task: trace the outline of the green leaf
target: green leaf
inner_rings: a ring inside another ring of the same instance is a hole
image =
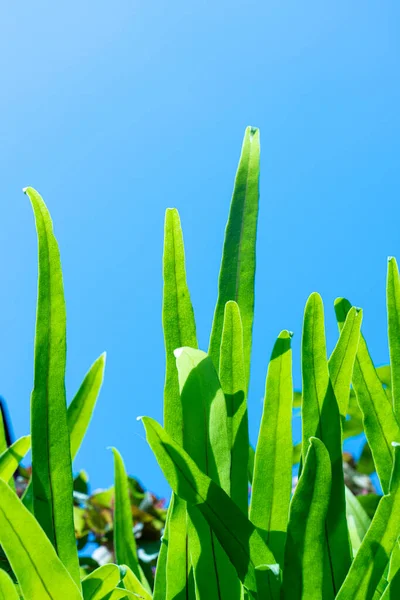
[[[118,566],[114,564],[105,564],[86,576],[82,581],[82,591],[84,600],[101,600],[104,596],[112,591],[118,584],[120,580],[120,572]]]
[[[19,464],[30,448],[30,436],[24,436],[15,442],[0,455],[0,478],[7,482],[11,479]]]
[[[34,386],[31,399],[32,470],[34,515],[54,546],[58,555],[76,582],[80,585],[78,557],[74,533],[72,504],[73,484],[65,390],[66,338],[66,312],[59,249],[54,233],[50,215],[40,195],[32,187],[25,190],[31,202],[35,218],[38,240],[39,269],[35,343]]]
[[[183,430],[182,407],[180,398],[178,376],[174,354],[175,349],[185,346],[197,347],[196,328],[194,314],[186,279],[184,244],[179,215],[177,209],[167,209],[165,217],[163,267],[163,302],[162,317],[166,358],[166,372],[164,390],[164,424],[167,431],[178,443],[183,444]],[[170,532],[170,538],[168,542],[168,555],[165,560],[166,572],[165,576],[168,583],[167,600],[174,598],[174,594],[189,593],[186,589],[188,582],[188,573],[190,569],[186,525],[186,506],[184,502],[178,499],[171,499],[169,512]],[[157,593],[162,593],[163,586],[160,579],[157,589]]]
[[[391,443],[395,441],[400,441],[400,431],[390,402],[383,389],[382,384],[376,372],[365,341],[361,334],[353,374],[353,384],[360,408],[363,414],[364,430],[371,449],[378,476],[384,493],[388,492],[393,460],[393,453]],[[350,301],[340,298],[335,301],[335,309],[340,330],[351,307]]]
[[[23,505],[17,496],[4,481],[0,479],[0,543],[3,548],[21,587],[25,599],[56,600],[63,598],[70,600],[81,600],[82,596],[77,586],[58,557],[53,546],[34,517]]]
[[[223,326],[219,376],[221,385],[225,395],[227,411],[227,421],[228,441],[230,449],[230,496],[247,516],[248,510],[248,479],[249,445],[248,420],[246,396],[247,386],[246,382],[243,349],[243,332],[239,307],[235,302],[231,301],[226,304]]]
[[[167,581],[166,577],[169,531],[169,523],[171,514],[171,503],[170,505],[167,512],[163,535],[161,539],[161,545],[157,561],[157,566],[155,576],[153,595],[153,600],[165,600],[167,597]],[[171,502],[172,504],[174,500],[174,497],[172,497]]]
[[[12,580],[6,572],[0,569],[0,600],[19,600],[19,596],[17,592],[16,588]]]
[[[360,337],[360,331],[362,320],[362,311],[353,306],[348,313],[338,341],[332,353],[328,362],[329,370],[329,374],[342,419],[345,420],[348,413],[350,389],[354,365],[355,360]]]
[[[285,560],[283,572],[282,595],[282,600],[320,600],[325,597],[323,593],[325,542],[325,521],[327,514],[331,489],[331,468],[329,454],[323,443],[318,438],[310,438],[310,444],[306,456],[304,468],[295,491],[291,504],[285,551]]]
[[[289,511],[289,507],[292,485],[292,402],[293,398],[292,371],[291,332],[282,330],[274,346],[268,369],[263,414],[258,439],[255,458],[255,465],[250,510],[250,519],[258,529],[263,531],[267,543],[277,560],[282,563],[283,559]]]
[[[92,417],[93,412],[103,381],[106,358],[106,353],[103,353],[93,364],[86,375],[77,393],[68,407],[67,416],[70,435],[70,444],[72,461],[75,458],[81,445]]]
[[[395,257],[390,257],[388,261],[387,286],[387,300],[388,332],[391,372],[391,389],[393,397],[393,409],[398,421],[400,421],[400,284],[399,271]]]
[[[303,419],[303,460],[305,456],[305,441],[314,436],[323,442],[329,453],[332,470],[332,489],[326,521],[326,571],[324,597],[334,598],[343,582],[351,563],[351,552],[347,525],[342,456],[341,421],[339,409],[335,396],[329,374],[326,349],[323,306],[321,297],[315,293],[309,297],[305,311],[302,345],[303,405],[302,413]]]
[[[257,594],[257,585],[264,585],[264,580],[275,580],[276,564],[275,558],[252,523],[244,516],[242,512],[223,490],[201,471],[190,457],[167,433],[158,423],[147,417],[142,418],[146,433],[147,440],[153,451],[157,460],[174,492],[191,504],[196,505],[209,523],[236,570],[240,579],[248,590],[254,594]],[[262,572],[262,568],[268,569]],[[271,597],[267,594],[265,598]]]
[[[400,448],[397,444],[394,451],[394,462],[390,484],[389,493],[381,499],[371,524],[354,559],[345,581],[337,596],[337,600],[371,600],[378,585],[386,567],[400,532],[400,521],[398,517],[400,509]]]
[[[103,380],[106,357],[106,353],[103,353],[93,364],[89,370],[76,394],[67,409],[67,420],[70,437],[71,460],[74,460],[78,452],[90,422],[93,412]],[[33,505],[32,482],[29,482],[22,499],[25,505],[29,510],[33,511]]]
[[[400,597],[400,571],[397,571],[393,578],[390,582],[380,600],[398,600]]]
[[[248,469],[248,481],[251,486],[252,484],[254,472],[255,452],[254,448],[250,445],[249,448]]]
[[[135,593],[145,600],[152,600],[152,597],[148,590],[144,587],[140,581],[129,567],[125,565],[121,565],[122,570],[125,571],[123,579],[123,584],[124,588],[133,593]],[[158,562],[157,565],[158,568]]]
[[[166,430],[177,442],[182,443],[183,437],[182,408],[180,400],[178,377],[174,354],[175,349],[185,346],[197,348],[196,328],[192,304],[186,280],[184,246],[179,216],[177,209],[167,209],[165,219],[165,229],[163,267],[164,284],[163,293],[163,324],[166,358],[166,375],[164,391],[164,422]]]
[[[136,544],[133,532],[133,522],[128,483],[128,479],[122,457],[116,448],[112,448],[114,456],[115,488],[114,513],[114,551],[117,564],[125,564],[130,567],[136,576],[141,580],[143,576],[140,570],[137,554]]]
[[[198,468],[224,489],[225,493],[230,494],[231,460],[231,450],[227,427],[227,403],[211,358],[199,350],[185,347],[175,351],[181,397],[184,428],[183,448],[195,462]],[[196,508],[188,507],[188,514],[190,518],[189,535],[189,546],[194,572],[197,594],[199,599],[240,598],[240,585],[234,570],[206,521]],[[246,470],[243,475],[247,481]]]
[[[371,523],[371,520],[355,496],[347,486],[345,486],[346,502],[346,514],[349,525],[349,529],[353,550],[353,555],[357,552],[365,535],[366,534]]]
[[[259,171],[260,153],[259,130],[252,127],[247,127],[244,137],[241,155],[236,176],[229,217],[226,228],[224,246],[219,278],[218,297],[215,309],[209,348],[209,352],[218,373],[219,369],[220,352],[225,306],[228,301],[232,300],[238,303],[242,319],[243,329],[245,371],[247,386],[249,382],[254,308],[254,291],[256,238],[259,200]]]

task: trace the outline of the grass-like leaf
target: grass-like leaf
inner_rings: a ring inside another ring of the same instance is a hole
[[[0,543],[3,548],[17,578],[25,599],[56,600],[63,598],[70,600],[81,600],[82,596],[76,584],[57,555],[53,546],[34,517],[24,506],[17,496],[4,481],[0,479]]]
[[[264,532],[266,541],[278,561],[282,564],[287,529],[292,482],[292,403],[293,399],[291,333],[287,331],[282,331],[274,345],[268,369],[263,414],[257,443],[250,510],[250,519],[258,528]]]
[[[250,371],[250,360],[252,340],[252,331],[254,311],[254,288],[256,239],[259,199],[259,173],[260,151],[259,130],[252,127],[247,127],[244,137],[241,155],[236,176],[229,217],[226,228],[224,246],[219,278],[218,297],[215,310],[209,348],[209,352],[218,373],[225,306],[228,301],[232,300],[237,302],[239,306],[243,325],[244,355],[246,380],[248,386]]]
[[[120,580],[120,571],[117,565],[113,564],[107,564],[98,568],[88,575],[82,580],[82,591],[84,600],[102,600],[104,596],[114,590],[117,586]]]
[[[120,454],[116,448],[112,448],[114,459],[115,484],[114,515],[114,549],[116,560],[118,564],[126,564],[141,581],[143,577],[138,560],[136,543],[133,533],[133,524],[130,499],[129,494],[128,479],[123,460]]]
[[[123,580],[121,585],[127,590],[138,595],[145,600],[152,600],[152,597],[148,590],[144,587],[140,581],[133,572],[127,565],[121,565],[121,569],[124,573]],[[158,560],[157,562],[157,569],[158,567]]]
[[[370,526],[355,557],[344,583],[337,596],[337,600],[371,600],[387,565],[397,539],[400,534],[400,446],[395,446],[394,451],[394,460],[390,484],[389,493],[381,499]]]
[[[78,558],[74,532],[72,503],[73,485],[69,432],[68,428],[65,387],[66,343],[66,316],[63,284],[59,248],[53,232],[53,227],[50,215],[40,195],[32,187],[25,190],[31,202],[35,218],[38,240],[39,269],[35,343],[34,384],[31,400],[31,415],[33,506],[35,516],[75,581],[80,585]]]
[[[383,388],[368,351],[364,337],[361,334],[359,342],[354,368],[352,381],[359,405],[363,415],[364,430],[371,449],[378,476],[384,493],[388,492],[393,462],[393,450],[391,445],[393,441],[400,441],[400,430],[394,414],[392,405]],[[340,330],[351,307],[350,302],[342,297],[335,301],[335,311]]]
[[[400,597],[400,571],[397,571],[395,575],[387,587],[384,593],[381,597],[381,600],[398,600]]]
[[[393,409],[398,421],[400,422],[400,284],[399,271],[395,257],[390,257],[388,261],[387,286],[387,300],[388,332],[391,372],[391,389],[393,397]]]
[[[0,478],[8,482],[12,477],[22,459],[26,454],[29,451],[31,443],[30,436],[24,436],[15,442],[0,455]]]
[[[246,396],[247,389],[243,349],[243,331],[239,307],[235,302],[229,301],[226,305],[223,326],[219,375],[221,385],[225,395],[227,411],[227,424],[228,442],[230,449],[230,496],[247,516],[248,510],[248,479],[249,445],[248,420]]]
[[[16,588],[12,580],[6,572],[0,569],[0,600],[19,600],[19,596],[17,592]]]
[[[311,438],[305,461],[304,468],[295,491],[291,504],[285,551],[285,559],[283,572],[282,595],[282,600],[320,600],[325,599],[324,593],[325,533],[325,521],[328,509],[331,489],[331,468],[329,454],[323,443],[318,438]]]
[[[366,534],[371,523],[371,520],[360,503],[350,489],[346,485],[345,489],[346,503],[346,513],[349,526],[349,531],[353,549],[353,555],[357,552],[365,535]]]
[[[182,407],[180,399],[178,376],[174,354],[174,350],[183,346],[197,347],[196,328],[194,314],[186,279],[184,243],[179,215],[177,209],[167,209],[165,217],[163,266],[163,299],[162,318],[166,358],[166,370],[164,390],[164,425],[169,434],[179,443],[183,445],[183,430]],[[165,562],[165,586],[161,583],[161,575],[157,579],[157,592],[165,587],[166,593],[166,600],[174,598],[176,594],[189,592],[189,581],[188,574],[190,569],[186,523],[187,519],[185,502],[176,498],[171,500],[169,509],[170,537],[168,544],[168,555]]]
[[[332,489],[326,521],[326,572],[324,593],[326,598],[334,598],[343,582],[351,563],[351,551],[347,526],[342,457],[341,421],[339,409],[330,379],[326,351],[323,305],[321,297],[315,293],[309,297],[305,311],[302,345],[303,403],[302,411],[303,423],[303,457],[305,457],[306,440],[313,436],[318,437],[325,445],[329,453],[332,470]]]
[[[190,457],[167,433],[157,422],[147,417],[142,417],[147,439],[165,476],[174,492],[191,504],[197,506],[212,528],[235,568],[240,579],[244,585],[253,595],[257,593],[257,586],[262,585],[264,590],[265,580],[274,582],[277,568],[275,558],[257,530],[225,492],[198,468],[196,464]],[[265,595],[267,600],[272,597],[277,598],[280,594],[276,596]]]
[[[185,347],[175,351],[181,397],[184,428],[184,440],[183,447],[203,472],[230,495],[231,457],[231,449],[227,426],[227,406],[221,386],[211,358],[200,350]],[[235,572],[206,521],[195,507],[187,507],[192,527],[189,528],[189,542],[198,599],[210,600],[228,597],[233,600],[240,597],[240,584]]]

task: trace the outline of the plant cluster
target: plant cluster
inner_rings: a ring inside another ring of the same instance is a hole
[[[334,304],[340,335],[331,356],[327,357],[322,298],[313,292],[305,307],[301,345],[302,367],[302,392],[293,395],[291,332],[282,330],[275,341],[268,367],[263,412],[256,449],[250,447],[247,408],[254,305],[255,254],[259,196],[259,131],[249,127],[245,134],[225,236],[216,307],[207,354],[198,348],[195,320],[186,279],[183,239],[178,212],[172,208],[166,212],[163,270],[163,324],[166,354],[163,426],[149,417],[141,417],[148,442],[172,490],[154,581],[140,561],[134,535],[132,505],[141,493],[128,477],[121,454],[113,448],[115,475],[113,500],[105,493],[106,510],[113,512],[113,563],[103,565],[88,574],[80,564],[75,536],[77,520],[94,505],[85,491],[85,475],[73,479],[72,463],[84,436],[101,386],[105,361],[103,355],[94,363],[68,408],[65,396],[66,319],[60,256],[49,213],[39,194],[31,188],[25,189],[34,210],[39,245],[39,277],[35,344],[34,384],[31,401],[31,434],[16,441],[0,454],[0,542],[16,580],[0,568],[0,598],[34,600],[104,600],[137,597],[147,600],[392,600],[400,595],[400,281],[395,258],[388,262],[387,296],[390,367],[383,373],[376,370],[361,331],[362,311],[341,297]],[[383,494],[367,511],[345,483],[342,440],[362,427],[368,444],[362,455],[366,470],[376,470]],[[293,404],[301,406],[302,442],[298,447],[299,481],[292,494],[293,457],[292,420]],[[28,448],[32,447],[32,476],[21,498],[15,493],[13,476]]]

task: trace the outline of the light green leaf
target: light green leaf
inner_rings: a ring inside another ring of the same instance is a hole
[[[267,544],[271,549],[278,562],[282,563],[284,551],[289,512],[289,507],[292,485],[292,403],[293,399],[292,370],[291,333],[282,330],[274,346],[268,369],[263,414],[258,439],[255,458],[255,465],[250,510],[250,519],[255,526],[264,533]]]
[[[302,411],[303,421],[303,460],[305,456],[305,442],[312,436],[319,438],[325,445],[329,453],[332,471],[332,489],[326,521],[326,570],[324,599],[334,598],[343,582],[351,563],[351,552],[347,525],[342,456],[341,421],[339,409],[335,396],[329,374],[326,349],[323,306],[321,297],[315,293],[309,297],[305,311],[302,345],[303,405]]]
[[[67,416],[70,435],[70,444],[72,461],[75,458],[81,445],[92,417],[93,412],[103,381],[106,358],[106,353],[103,353],[93,364],[86,375],[77,393],[68,407]]]
[[[371,523],[371,520],[355,496],[347,486],[345,486],[346,502],[346,513],[348,521],[351,525],[349,529],[354,554],[358,550],[365,535],[366,534]]]
[[[16,588],[12,580],[6,572],[0,569],[0,600],[19,600],[19,596],[17,592]]]
[[[163,293],[163,325],[166,356],[166,375],[164,391],[164,422],[166,430],[178,442],[182,443],[183,437],[182,408],[180,400],[178,377],[174,354],[175,349],[185,346],[197,348],[196,330],[193,309],[186,280],[184,247],[179,215],[177,209],[167,209],[165,219],[165,229],[163,267],[164,284]]]
[[[35,218],[38,240],[39,269],[35,343],[34,384],[31,400],[32,469],[34,515],[54,546],[58,555],[76,582],[80,585],[78,558],[74,533],[72,504],[73,484],[65,390],[66,336],[66,322],[65,303],[59,249],[53,231],[53,227],[50,215],[41,197],[34,189],[29,187],[24,190],[31,202]]]
[[[227,425],[227,403],[211,358],[200,350],[185,347],[175,351],[181,397],[184,428],[183,448],[195,462],[198,468],[224,489],[226,493],[230,494],[231,456]],[[206,521],[196,508],[188,507],[188,513],[191,524],[189,528],[189,546],[194,572],[197,594],[199,599],[211,600],[226,597],[231,599],[240,598],[240,583],[233,568]]]
[[[173,495],[167,512],[163,535],[161,539],[161,545],[157,561],[157,566],[155,575],[153,595],[153,600],[165,600],[167,597],[167,581],[166,577],[167,561],[169,538],[169,524],[172,510],[171,505],[175,499]],[[181,502],[185,504],[184,501]]]
[[[223,254],[220,270],[218,292],[218,297],[215,310],[209,349],[209,354],[213,361],[218,373],[219,370],[220,352],[225,306],[228,301],[232,300],[238,303],[242,319],[243,329],[245,371],[247,386],[249,382],[254,308],[254,291],[256,238],[259,200],[259,171],[260,153],[259,130],[252,127],[247,127],[243,142],[241,155],[236,176],[228,223],[226,227]]]
[[[282,595],[282,600],[321,600],[325,598],[323,591],[325,544],[325,521],[327,514],[331,489],[331,468],[329,454],[323,443],[318,438],[311,438],[309,449],[306,455],[305,464],[293,497],[290,508],[290,513],[285,552],[285,560],[283,572]]]
[[[384,572],[400,532],[400,521],[398,517],[400,510],[400,447],[396,446],[394,450],[394,462],[389,493],[381,499],[371,524],[354,559],[345,581],[337,596],[337,600],[371,600],[379,583]]]
[[[275,584],[275,576],[271,575],[277,566],[274,556],[262,539],[258,531],[226,493],[199,469],[195,463],[190,457],[167,433],[158,423],[146,416],[141,419],[145,427],[147,439],[166,477],[174,492],[191,504],[196,505],[211,526],[223,548],[229,557],[245,587],[253,594],[257,593],[257,586],[261,584],[263,592],[267,581]],[[264,595],[267,599],[272,596]],[[261,568],[268,569],[262,572]]]
[[[376,372],[365,341],[361,334],[353,374],[353,385],[363,417],[365,433],[372,452],[376,469],[383,491],[388,492],[393,460],[393,453],[391,443],[395,441],[400,441],[400,431],[390,402],[383,389],[382,384]],[[335,301],[335,311],[340,330],[351,307],[350,301],[340,298]]]
[[[19,464],[30,448],[30,436],[24,436],[15,442],[0,455],[0,478],[7,482],[11,479]]]
[[[53,546],[33,516],[24,506],[16,495],[4,481],[0,479],[0,542],[16,576],[25,598],[33,600],[59,600],[63,599],[74,600],[81,600],[82,596],[77,586],[58,557]]]
[[[228,441],[230,449],[230,496],[247,516],[248,510],[248,479],[249,445],[248,420],[246,396],[247,385],[246,381],[243,348],[243,332],[239,307],[235,302],[230,301],[226,304],[224,319],[222,337],[219,376],[221,385],[225,395],[227,410],[227,421]]]
[[[391,372],[391,390],[393,398],[393,409],[398,421],[400,421],[400,281],[397,263],[395,257],[390,257],[388,261],[387,286],[387,300],[388,332]]]
[[[113,564],[105,564],[89,574],[82,581],[82,591],[84,600],[101,600],[104,596],[112,591],[118,584],[120,580],[120,571],[117,565]]]
[[[129,493],[128,480],[123,460],[120,454],[116,448],[112,448],[114,456],[115,489],[114,512],[114,551],[117,564],[125,564],[130,567],[136,576],[141,580],[143,576],[141,572],[138,560],[136,544],[133,532],[133,521]]]
[[[357,352],[360,336],[360,331],[362,320],[362,311],[354,307],[352,307],[347,316],[338,341],[332,353],[328,362],[329,370],[329,374],[342,419],[345,420],[348,413],[349,405],[349,397],[354,364]]]
[[[197,347],[196,328],[194,314],[186,279],[184,244],[179,215],[177,209],[167,209],[165,217],[163,268],[163,300],[162,317],[166,358],[166,372],[164,390],[164,424],[167,431],[179,444],[183,445],[183,431],[182,408],[180,398],[178,376],[174,354],[175,349],[185,346]],[[174,593],[189,593],[189,589],[185,591],[188,584],[188,575],[190,571],[186,525],[187,520],[185,503],[181,500],[171,499],[169,512],[170,536],[166,561],[166,578],[168,585],[166,600],[174,599]],[[161,593],[163,587],[160,581],[156,591]]]
[[[70,437],[71,460],[74,460],[78,452],[90,422],[103,380],[106,357],[106,353],[103,353],[93,364],[89,370],[76,394],[67,409],[67,420]],[[22,498],[24,504],[29,510],[33,511],[33,505],[32,482],[29,483]]]
[[[400,597],[400,571],[398,570],[393,578],[390,582],[380,600],[398,600]]]
[[[146,588],[142,584],[140,581],[129,567],[125,565],[121,565],[122,570],[125,571],[122,584],[124,588],[133,593],[135,593],[145,600],[152,600],[152,596]],[[158,567],[158,560],[157,562],[157,569]]]

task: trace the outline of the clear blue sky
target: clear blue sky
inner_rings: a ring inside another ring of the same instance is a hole
[[[0,393],[8,400],[17,436],[29,431],[29,400],[33,375],[33,342],[36,293],[36,238],[30,206],[21,189],[30,184],[41,192],[51,211],[62,254],[68,314],[68,397],[73,395],[89,365],[104,349],[109,353],[105,383],[91,427],[74,467],[87,469],[95,487],[112,483],[112,457],[106,447],[115,444],[124,455],[129,471],[158,494],[169,495],[166,483],[143,439],[142,427],[135,417],[144,413],[161,420],[164,359],[161,323],[161,265],[164,209],[175,205],[180,211],[186,241],[188,274],[201,346],[206,349],[216,294],[221,247],[234,176],[245,125],[261,127],[262,165],[253,371],[249,404],[252,439],[256,439],[267,364],[275,337],[282,328],[293,329],[295,383],[300,384],[299,352],[303,309],[308,294],[318,290],[325,300],[329,350],[335,345],[336,327],[332,305],[335,296],[344,295],[364,309],[364,330],[377,365],[387,361],[385,298],[386,256],[400,254],[399,219],[400,180],[400,39],[398,33],[400,6],[397,1],[339,0],[334,2],[279,0],[213,1],[109,1],[31,2],[24,1],[0,8],[0,133],[1,195]]]

